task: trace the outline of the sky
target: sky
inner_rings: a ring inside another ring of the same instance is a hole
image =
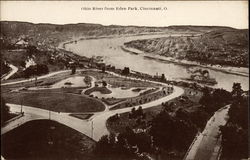
[[[14,21],[22,21],[36,23],[49,23],[58,24],[81,23],[96,23],[106,25],[126,25],[149,26],[159,26],[182,25],[195,25],[218,26],[228,26],[241,29],[245,29],[248,28],[248,1],[153,1],[78,1],[0,1],[1,13],[1,20]],[[161,7],[163,10],[139,10],[143,7],[145,8],[150,7]],[[127,9],[127,10],[107,10],[104,8],[111,8],[122,7]],[[128,10],[128,7],[137,7],[138,10]],[[103,8],[103,10],[93,10],[93,7]],[[82,8],[91,8],[91,10],[85,10]]]

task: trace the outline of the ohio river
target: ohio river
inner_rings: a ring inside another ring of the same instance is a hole
[[[73,52],[83,56],[89,57],[98,56],[102,56],[105,63],[113,65],[117,68],[121,68],[128,67],[133,70],[145,73],[152,75],[160,74],[164,73],[168,79],[180,80],[182,78],[189,78],[190,74],[187,71],[187,66],[185,66],[174,63],[163,61],[150,59],[146,58],[142,55],[138,54],[139,55],[129,53],[121,49],[121,46],[126,42],[134,40],[154,38],[163,37],[169,36],[169,33],[164,35],[144,35],[125,37],[102,38],[100,39],[91,39],[81,40],[76,43],[70,43],[65,45],[66,49]],[[229,74],[224,72],[207,69],[209,72],[211,77],[216,78],[218,84],[213,87],[218,88],[223,88],[229,91],[231,91],[233,83],[237,82],[241,83],[243,89],[248,91],[249,87],[248,83],[249,77],[240,76],[240,75]],[[181,36],[179,35],[172,35],[170,36]]]

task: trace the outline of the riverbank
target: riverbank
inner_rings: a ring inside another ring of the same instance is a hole
[[[230,67],[220,66],[218,65],[212,66],[201,64],[197,62],[185,60],[178,60],[171,57],[165,57],[157,55],[151,55],[146,53],[142,51],[137,49],[131,48],[125,46],[121,46],[121,47],[124,51],[138,55],[138,54],[142,55],[146,58],[162,61],[173,63],[180,65],[192,67],[199,67],[211,69],[217,71],[223,72],[224,73],[237,75],[247,77],[249,77],[249,73],[248,68],[242,67]]]
[[[174,63],[180,65],[193,67],[194,66],[211,69],[217,71],[219,71],[225,73],[237,75],[247,77],[249,77],[249,73],[248,68],[244,67],[238,67],[224,66],[216,65],[212,66],[202,64],[198,62],[186,60],[178,60],[171,57],[165,57],[157,55],[150,55],[140,50],[133,48],[127,47],[124,45],[120,47],[123,51],[128,52],[132,54],[138,55],[139,54],[143,55],[146,58],[152,59]],[[160,35],[163,33],[161,32],[157,33],[153,33],[145,34],[147,33],[141,34],[122,35],[116,36],[118,35],[106,36],[102,36],[96,37],[98,36],[85,37],[61,43],[58,47],[59,48],[67,51],[64,45],[72,43],[77,43],[78,41],[94,39],[105,39],[105,38],[109,39],[125,37],[141,36],[146,35]],[[179,36],[183,36],[183,34],[187,36],[195,36],[189,33],[178,33]],[[197,36],[199,36],[198,32],[197,34],[196,32]],[[175,33],[170,33],[173,34]],[[176,35],[171,35],[174,36]]]
[[[64,45],[72,43],[78,43],[76,42],[84,40],[99,39],[110,39],[115,38],[130,37],[137,36],[150,35],[154,35],[171,34],[175,34],[173,35],[174,37],[176,33],[178,35],[193,36],[198,36],[201,34],[197,32],[189,33],[181,32],[183,33],[177,32],[175,33],[171,32],[151,32],[153,33],[148,33],[132,34],[115,35],[105,36],[91,36],[78,38],[74,39],[64,42],[59,43],[58,48],[62,49],[66,49],[64,47]]]
[[[78,41],[77,43],[67,44],[65,47],[66,50],[71,51],[81,56],[88,57],[89,61],[91,60],[91,64],[94,60],[94,65],[88,65],[91,69],[95,65],[105,66],[108,68],[113,68],[122,70],[125,67],[129,67],[131,71],[138,71],[140,73],[150,75],[155,77],[164,74],[168,80],[177,81],[187,82],[180,78],[189,78],[191,74],[187,72],[187,66],[184,66],[177,63],[172,63],[166,62],[159,60],[152,60],[141,55],[137,55],[123,51],[121,47],[125,43],[129,41],[154,38],[167,36],[169,35],[150,35],[148,36],[137,36],[121,38],[99,39]],[[238,82],[242,84],[243,90],[248,90],[249,86],[247,76],[241,76],[233,74],[229,74],[224,72],[212,70],[207,68],[210,74],[211,78],[216,78],[217,84],[208,87],[227,89],[226,90],[231,92],[231,87],[234,82]],[[187,83],[195,83],[190,81]]]
[[[194,82],[190,82],[181,80],[174,80],[170,79],[172,80],[165,80],[164,83],[171,84],[171,85],[175,85],[183,87],[186,87],[195,88],[199,90],[203,90],[201,89],[204,88],[204,85],[198,84]],[[149,74],[137,71],[131,70],[131,71],[128,76],[137,78],[151,81],[162,82],[160,78]],[[97,69],[101,70],[103,66],[104,67],[106,68],[106,71],[110,71],[117,74],[122,74],[122,69],[116,68],[116,66],[107,65],[106,63],[101,63],[104,64],[100,67],[98,67],[97,62],[92,62],[92,64],[95,63],[95,65],[88,66],[91,68]],[[63,48],[58,47],[60,48],[60,49],[65,51],[69,53],[70,54],[83,58],[89,59],[89,60],[93,59],[93,57],[91,58],[86,57],[82,55],[78,55],[78,54],[71,51],[68,51],[65,47]],[[66,44],[73,43],[76,41],[71,41],[69,42],[65,42],[60,45]],[[209,87],[209,88],[211,87],[207,86],[205,87]],[[100,38],[95,38],[98,39]]]

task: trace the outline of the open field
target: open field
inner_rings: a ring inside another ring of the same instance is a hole
[[[150,102],[151,101],[153,101],[168,95],[172,93],[172,90],[166,91],[161,90],[157,89],[152,89],[152,91],[148,90],[145,94],[142,94],[138,96],[127,99],[125,102],[121,103],[118,104],[111,108],[111,110],[113,110],[123,108],[130,107],[134,106],[139,105]]]
[[[120,77],[115,76],[107,73],[104,73],[100,71],[83,71],[82,74],[86,74],[95,77],[97,80],[102,81],[106,81],[106,82],[114,87],[122,87],[126,88],[139,87],[151,87],[160,86],[160,85],[148,82],[145,81],[145,82],[137,80],[132,80]]]
[[[48,86],[53,84],[59,81],[67,78],[71,76],[72,76],[70,72],[65,72],[61,73],[54,75],[53,76],[39,79],[36,82],[34,77],[31,79],[27,79],[21,78],[13,80],[8,80],[3,82],[5,83],[2,84],[17,81],[24,80],[28,80],[28,81],[21,83],[13,84],[5,86],[1,86],[2,92],[9,91],[13,89],[16,89],[22,87],[26,87],[26,88],[38,86]]]
[[[21,92],[17,93],[7,93],[2,95],[5,99],[7,103],[21,104],[34,107],[50,110],[58,112],[92,112],[103,111],[105,107],[104,106],[101,102],[95,100],[95,99],[82,95],[71,94],[67,93],[49,92]]]
[[[90,94],[93,92],[99,92],[103,94],[109,94],[113,92],[108,89],[109,88],[103,87],[94,87],[85,91],[85,94],[89,95]]]
[[[94,146],[95,142],[86,136],[72,129],[53,121],[45,120],[38,120],[36,121],[28,122],[21,126],[6,134],[2,135],[1,140],[1,145],[6,147],[1,149],[2,155],[7,159],[39,159],[52,159],[56,160],[71,159],[82,159],[83,156],[85,160],[91,159],[91,155],[89,154]]]

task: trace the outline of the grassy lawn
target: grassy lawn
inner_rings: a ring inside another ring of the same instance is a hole
[[[70,77],[72,76],[70,72],[65,72],[67,73],[62,73],[46,78],[44,78],[37,80],[37,86],[41,86],[51,85],[57,82]],[[28,87],[35,87],[35,85],[36,87],[34,78],[33,76],[32,80],[30,80],[26,82],[14,84],[5,86],[1,86],[2,91],[10,91],[10,90],[22,87],[30,88]],[[26,80],[23,78],[21,79],[9,80],[3,82],[5,83],[21,80]],[[74,74],[73,76],[75,76]]]
[[[1,123],[1,127],[6,125],[7,124],[9,123],[6,121],[11,121],[11,119],[14,119],[18,117],[19,116],[21,116],[21,113],[8,113],[10,114],[6,115],[3,117],[0,118],[3,118],[4,120],[2,122]],[[4,117],[5,119],[5,116],[6,116],[6,118],[5,120]]]
[[[100,71],[82,71],[81,74],[95,77],[98,82],[106,81],[104,82],[106,82],[113,87],[117,88],[120,87],[124,89],[136,88],[135,91],[138,90],[140,91],[142,87],[143,88],[149,88],[147,87],[155,88],[159,88],[160,85],[149,82],[137,80],[131,80],[127,78],[118,77],[107,73],[104,73]],[[138,103],[142,97],[143,96],[147,96],[147,94],[149,94],[155,91],[155,89],[153,89],[141,93],[140,96],[138,96],[134,98],[103,98],[102,101],[107,104],[109,105],[113,105],[122,101],[124,101],[126,102],[119,105],[111,109],[116,109],[121,108],[128,107],[128,105],[126,101],[129,100],[129,103],[140,104]],[[112,92],[107,88],[105,87],[95,87],[85,91],[85,94],[89,95],[90,94],[93,92],[98,91],[102,93],[103,94],[108,94]]]
[[[153,101],[168,95],[172,93],[172,90],[167,91],[165,92],[161,90],[160,90],[156,92],[153,92],[157,90],[156,89],[152,89],[152,91],[149,90],[144,92],[138,96],[127,99],[122,103],[120,103],[111,108],[111,110],[114,110],[122,108],[130,107],[143,104]],[[145,93],[146,92],[148,93]]]
[[[93,88],[86,90],[85,93],[86,94],[88,95],[92,93],[92,92],[96,92],[97,91],[103,94],[109,94],[113,92],[111,91],[106,87],[93,87]]]
[[[153,87],[160,86],[160,85],[144,81],[135,80],[131,80],[126,78],[119,77],[106,73],[104,73],[100,71],[83,71],[82,74],[86,74],[94,77],[98,80],[102,80],[106,81],[106,82],[114,87],[122,87],[126,88],[139,87]]]
[[[113,105],[126,100],[122,99],[110,98],[105,98],[107,99],[102,99],[103,102],[108,105]]]
[[[86,96],[68,93],[54,92],[20,92],[16,93],[12,92],[14,93],[8,93],[2,94],[2,95],[7,103],[21,104],[21,102],[25,105],[39,108],[46,109],[58,112],[90,112],[103,111],[105,108],[103,104],[93,98],[90,98]]]
[[[15,50],[2,50],[1,52],[2,60],[5,60],[10,63],[16,66],[21,66],[25,65],[24,61],[26,60],[29,55],[29,53],[24,49],[19,49]]]
[[[35,121],[27,122],[27,123],[1,136],[1,152],[3,156],[7,159],[27,159],[31,160],[38,159],[43,160],[47,159],[56,160],[77,159],[81,159],[88,160],[93,159],[91,153],[94,146],[95,142],[83,134],[72,129],[68,127],[53,121],[45,120],[37,120]]]

